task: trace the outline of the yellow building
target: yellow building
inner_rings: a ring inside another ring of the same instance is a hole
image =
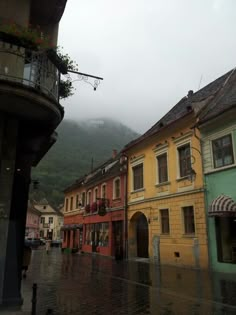
[[[196,93],[191,91],[160,120],[150,129],[140,137],[126,146],[124,152],[128,158],[128,243],[129,257],[146,257],[158,263],[199,268],[208,268],[207,236],[204,203],[204,189],[202,171],[201,150],[199,132],[194,126],[196,122],[196,113],[205,105],[209,95],[208,86]]]

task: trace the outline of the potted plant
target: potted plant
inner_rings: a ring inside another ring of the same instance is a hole
[[[91,206],[91,209],[92,213],[96,212],[97,210],[97,202],[93,202]]]

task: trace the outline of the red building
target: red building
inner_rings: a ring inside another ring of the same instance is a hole
[[[79,249],[85,252],[95,252],[103,255],[112,256],[122,256],[127,246],[126,219],[126,212],[127,208],[126,203],[126,160],[119,155],[114,150],[113,157],[89,174],[81,178],[65,190],[64,221],[64,239],[63,248]]]

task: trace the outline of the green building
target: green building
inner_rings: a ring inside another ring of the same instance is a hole
[[[199,119],[199,127],[201,132],[202,142],[202,156],[204,169],[206,208],[206,212],[208,224],[208,236],[209,258],[212,271],[232,273],[236,273],[236,71],[233,70],[218,79],[218,88],[214,93],[211,100],[201,113]]]

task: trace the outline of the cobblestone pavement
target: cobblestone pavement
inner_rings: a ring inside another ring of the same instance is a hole
[[[159,267],[141,260],[137,261],[123,261],[117,262],[110,258],[86,254],[69,254],[61,253],[60,249],[54,249],[47,255],[43,249],[34,250],[30,267],[27,278],[22,281],[22,294],[24,298],[24,303],[21,314],[30,314],[31,307],[32,287],[33,283],[37,283],[38,287],[37,302],[37,314],[44,315],[49,308],[53,309],[53,314],[104,315],[108,314],[117,315],[142,315],[146,314],[161,315],[236,315],[236,279],[232,279],[232,275],[227,279],[226,275],[214,274],[186,269],[170,267]]]

